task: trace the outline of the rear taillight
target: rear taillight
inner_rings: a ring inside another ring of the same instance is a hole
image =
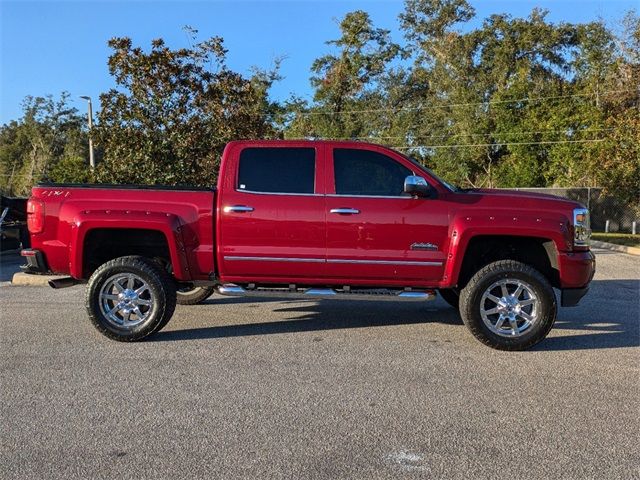
[[[29,232],[34,234],[41,233],[44,229],[44,223],[45,217],[44,204],[41,200],[35,199],[29,199],[27,203],[27,224]]]

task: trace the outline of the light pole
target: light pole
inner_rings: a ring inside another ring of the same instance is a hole
[[[80,98],[86,100],[88,103],[88,117],[89,139],[89,158],[90,168],[93,170],[95,166],[94,152],[92,138],[92,104],[91,97],[87,96],[80,96]]]

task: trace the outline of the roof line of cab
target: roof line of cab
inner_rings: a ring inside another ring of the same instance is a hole
[[[268,144],[276,145],[299,144],[304,143],[322,145],[347,145],[351,146],[356,145],[360,145],[392,149],[384,145],[357,140],[342,140],[320,139],[303,139],[261,139],[239,140],[234,140],[228,143],[227,146],[238,145],[238,144],[245,145],[270,145]]]

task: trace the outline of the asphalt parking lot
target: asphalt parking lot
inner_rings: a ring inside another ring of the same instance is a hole
[[[0,320],[1,418],[0,477],[5,478],[454,478],[640,478],[640,257],[606,251],[597,251],[598,270],[590,293],[577,308],[560,310],[559,319],[548,339],[529,352],[510,353],[491,350],[477,342],[458,321],[456,312],[439,299],[431,303],[261,301],[214,297],[205,306],[179,306],[169,327],[145,342],[121,345],[96,333],[84,314],[82,286],[56,291],[43,287],[21,287],[0,283]]]

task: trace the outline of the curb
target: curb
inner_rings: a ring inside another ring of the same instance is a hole
[[[595,240],[591,240],[591,246],[593,247],[605,249],[625,253],[632,255],[640,256],[640,247],[633,247],[615,244]]]
[[[22,272],[18,272],[13,275],[11,283],[12,285],[23,286],[45,286],[49,287],[48,282],[50,280],[59,278],[63,278],[65,276],[41,275],[29,274]]]

